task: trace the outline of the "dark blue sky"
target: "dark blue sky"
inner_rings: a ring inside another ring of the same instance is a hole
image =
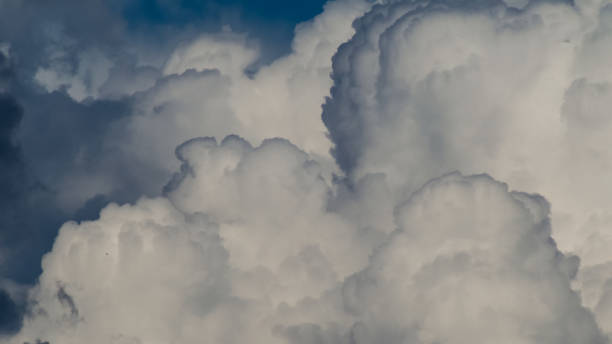
[[[251,37],[259,41],[264,54],[263,59],[269,61],[289,51],[295,25],[309,19],[322,12],[323,7],[326,1],[322,0],[296,1],[272,0],[182,0],[178,1],[162,0],[136,0],[121,9],[131,30],[145,31],[157,26],[170,26],[181,27],[190,26],[206,31],[217,31],[224,25],[230,25],[235,32],[248,32]]]
[[[296,2],[281,0],[226,0],[222,1],[202,0],[184,0],[172,2],[161,0],[136,0],[124,10],[127,19],[134,23],[139,21],[156,24],[163,23],[180,24],[191,21],[218,19],[221,14],[229,10],[236,11],[246,20],[260,20],[291,24],[306,20],[321,12],[325,1],[319,0]]]

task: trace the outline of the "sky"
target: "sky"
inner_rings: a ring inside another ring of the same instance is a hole
[[[168,343],[365,344],[369,343],[464,344],[471,343],[606,344],[612,341],[612,114],[612,3],[608,0],[345,0],[315,1],[107,0],[0,0],[0,344],[145,344]]]

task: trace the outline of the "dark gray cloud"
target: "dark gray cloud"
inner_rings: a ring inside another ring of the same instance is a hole
[[[20,201],[22,191],[20,177],[23,173],[23,167],[20,160],[20,151],[14,142],[14,130],[21,120],[22,112],[20,107],[12,96],[4,93],[0,93],[0,189],[2,193],[0,197],[0,241],[2,245],[0,249],[0,256],[4,262],[7,254],[6,250],[13,245],[16,228],[19,224],[18,216],[18,210],[14,203]],[[21,321],[21,313],[18,306],[7,292],[0,288],[0,334],[12,333],[19,330]],[[2,270],[6,269],[6,264],[1,264]],[[4,56],[0,53],[0,61]]]
[[[0,336],[5,335],[9,335],[17,332],[21,327],[22,315],[22,311],[19,307],[7,292],[1,289],[0,290]]]
[[[73,298],[67,293],[64,287],[61,283],[58,283],[58,288],[57,295],[58,301],[70,311],[71,316],[75,319],[79,317],[79,313],[78,308],[77,308]]]
[[[10,91],[10,86],[13,82],[14,72],[9,60],[4,54],[0,53],[0,86],[4,85],[0,92],[0,191],[0,261],[0,279],[8,279],[27,284],[40,270],[40,257],[50,246],[51,240],[56,236],[56,229],[63,219],[53,205],[51,192],[31,176],[23,159],[22,149],[17,140],[17,132],[22,122],[24,113],[23,108],[14,95]],[[13,332],[19,329],[24,305],[19,301],[13,299],[9,293],[0,288],[0,332]]]
[[[53,206],[53,193],[34,176],[25,161],[22,147],[18,139],[18,131],[23,124],[24,108],[12,92],[12,88],[7,87],[0,95],[0,187],[3,191],[0,197],[0,257],[0,277],[16,279],[21,282],[31,281],[31,276],[39,271],[39,264],[40,253],[32,254],[36,252],[42,252],[50,247],[50,240],[56,235],[56,230],[52,229],[61,223],[63,215]],[[8,66],[3,73],[5,77],[2,81],[7,85],[14,83],[13,77],[15,72]],[[0,53],[0,61],[8,59]]]

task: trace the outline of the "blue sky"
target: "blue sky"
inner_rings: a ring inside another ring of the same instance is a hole
[[[128,24],[133,30],[142,31],[150,30],[152,26],[170,26],[177,27],[194,26],[209,31],[219,30],[223,25],[230,25],[234,31],[246,32],[254,38],[259,40],[264,54],[263,59],[267,62],[289,52],[290,44],[296,24],[306,21],[321,12],[326,1],[322,0],[300,1],[265,0],[254,0],[250,1],[236,0],[213,1],[209,0],[183,0],[179,1],[149,0],[136,0],[121,9]]]
[[[325,2],[320,0],[295,2],[287,1],[262,0],[244,1],[237,0],[213,1],[184,0],[173,2],[169,2],[150,0],[138,0],[128,6],[124,11],[127,19],[133,24],[144,22],[156,24],[163,23],[169,23],[181,25],[192,21],[219,20],[229,11],[236,11],[240,17],[247,21],[255,19],[273,23],[280,22],[293,26],[299,22],[307,20],[320,13]]]

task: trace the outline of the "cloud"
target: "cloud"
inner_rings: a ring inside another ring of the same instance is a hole
[[[178,144],[197,136],[209,135],[221,138],[232,133],[241,134],[258,143],[269,137],[286,136],[321,154],[317,159],[326,161],[326,174],[334,167],[327,155],[329,146],[324,127],[316,115],[330,87],[331,57],[337,46],[352,34],[351,21],[369,7],[363,1],[342,1],[327,5],[326,14],[299,28],[293,53],[254,74],[244,70],[260,57],[256,43],[250,36],[228,32],[200,34],[188,29],[178,35],[171,27],[158,30],[154,42],[129,29],[119,13],[121,5],[94,1],[83,3],[64,2],[50,7],[44,4],[8,1],[0,3],[2,45],[0,87],[10,89],[10,94],[2,98],[3,122],[2,157],[12,161],[3,165],[2,182],[10,192],[2,200],[0,217],[2,224],[1,277],[31,284],[39,271],[39,257],[49,249],[60,223],[72,218],[82,220],[95,219],[98,210],[110,202],[133,202],[141,195],[156,196],[178,165],[172,153]],[[303,260],[320,258],[320,252],[312,246],[285,265],[286,271]],[[55,296],[65,308],[72,299],[70,290],[56,287]],[[19,324],[9,306],[7,324]],[[281,100],[273,92],[283,92],[294,100]],[[10,293],[20,311],[24,303]],[[45,341],[40,338],[29,338],[28,342]],[[253,89],[260,89],[257,96],[252,95]],[[334,272],[328,272],[329,279],[335,278]],[[87,15],[96,12],[96,19]],[[310,281],[313,289],[320,288]]]
[[[366,261],[369,243],[366,236],[355,233],[342,217],[326,211],[329,194],[333,193],[329,172],[309,156],[287,141],[279,139],[266,140],[258,147],[254,149],[244,140],[230,135],[217,147],[212,139],[190,141],[180,146],[176,152],[183,163],[182,174],[177,175],[167,189],[167,195],[180,210],[189,213],[204,213],[220,226],[219,230],[235,266],[245,268],[263,267],[275,270],[287,257],[317,254],[330,261],[330,275],[345,276],[356,271]],[[318,290],[325,289],[324,281],[315,279],[307,282]],[[208,198],[213,194],[219,197]],[[354,249],[361,246],[364,250]]]
[[[33,307],[25,321],[24,329],[8,343],[20,343],[38,338],[49,342],[76,343],[86,340],[95,343],[196,342],[203,338],[222,343],[254,342],[279,343],[358,343],[382,340],[391,344],[405,341],[459,343],[487,340],[532,343],[607,343],[592,314],[583,306],[570,284],[577,272],[577,258],[560,253],[550,236],[549,205],[541,196],[510,192],[507,186],[485,175],[465,177],[457,173],[435,179],[395,206],[394,227],[378,242],[357,229],[341,213],[325,208],[335,196],[329,179],[309,156],[285,140],[269,140],[256,147],[233,135],[219,144],[212,138],[193,139],[176,150],[184,165],[166,189],[167,198],[142,199],[134,205],[109,205],[96,221],[64,224],[52,250],[44,259],[41,280],[30,296]]]
[[[383,341],[392,343],[415,342],[467,343],[477,341],[540,343],[604,343],[608,341],[601,335],[592,314],[581,306],[579,297],[572,290],[569,283],[577,269],[577,260],[560,253],[551,239],[547,202],[539,196],[508,192],[507,186],[485,175],[463,177],[456,173],[429,182],[398,207],[395,214],[398,228],[374,254],[367,269],[347,279],[342,288],[344,308],[359,319],[349,332],[355,342]]]
[[[43,228],[53,227],[59,224],[55,217],[50,213],[54,208],[50,206],[42,210],[30,211],[29,207],[44,204],[49,198],[47,191],[40,187],[35,179],[26,172],[21,149],[16,139],[16,132],[22,120],[23,114],[23,109],[11,91],[13,71],[9,58],[0,52],[0,187],[2,191],[0,198],[0,335],[15,332],[20,328],[23,306],[23,298],[17,296],[19,287],[4,279],[9,278],[19,282],[23,282],[23,276],[34,270],[39,263],[37,257],[31,255],[32,251],[44,249],[44,241],[52,239],[42,236]]]
[[[169,55],[163,65],[134,67],[143,62],[136,58],[121,60],[108,69],[108,79],[100,82],[87,99],[74,98],[68,90],[39,94],[28,92],[23,97],[38,101],[25,104],[27,113],[20,133],[25,155],[33,169],[40,172],[45,184],[58,191],[58,204],[70,214],[94,197],[101,196],[120,202],[135,201],[139,195],[156,196],[178,165],[173,155],[174,148],[189,139],[200,136],[212,136],[219,140],[236,133],[257,145],[268,137],[285,137],[312,154],[330,170],[336,168],[328,153],[331,145],[318,114],[331,85],[331,57],[340,43],[350,37],[352,20],[367,10],[369,4],[362,1],[345,0],[328,4],[324,13],[297,28],[293,53],[259,69],[254,75],[244,71],[257,55],[256,44],[246,36],[228,31],[215,34],[205,34],[187,41]],[[54,117],[46,116],[50,108],[58,114]],[[59,153],[49,154],[51,148],[60,148]],[[65,135],[65,129],[70,129],[73,135]],[[55,143],[41,146],[40,141]],[[163,51],[151,55],[164,55]]]
[[[96,41],[97,21],[83,34],[59,10],[56,21],[31,36],[45,41],[43,53],[31,56],[7,74],[25,78],[9,85],[11,94],[0,102],[8,115],[0,146],[7,158],[15,156],[8,185],[22,188],[15,195],[39,195],[24,186],[45,185],[36,201],[18,211],[20,215],[47,201],[81,222],[65,222],[42,264],[42,275],[28,294],[23,328],[6,343],[193,343],[205,340],[222,343],[473,343],[609,343],[612,303],[610,241],[609,135],[610,75],[610,5],[596,1],[434,1],[430,2],[337,0],[326,5],[324,13],[297,27],[291,53],[265,66],[256,64],[263,51],[250,36],[230,31],[181,36],[163,44],[157,49],[124,32],[122,19],[107,19],[113,30]],[[14,329],[15,310],[23,306],[22,288],[5,283],[0,301],[8,300],[6,328]],[[22,9],[14,3],[2,3],[9,12]],[[28,50],[22,45],[10,46],[10,53]],[[28,166],[38,178],[21,171]],[[142,44],[129,49],[131,39]],[[56,208],[40,206],[42,213]]]
[[[367,250],[352,250],[352,241],[358,240],[337,215],[327,213],[324,208],[329,188],[316,163],[303,152],[284,140],[270,140],[255,149],[238,137],[228,137],[219,145],[211,138],[193,140],[181,146],[177,153],[184,163],[182,171],[166,189],[169,198],[143,199],[133,206],[109,205],[96,221],[64,224],[52,250],[44,259],[39,285],[33,292],[31,317],[27,318],[23,331],[13,340],[20,342],[37,339],[67,343],[88,340],[103,343],[130,339],[136,342],[193,342],[205,337],[220,342],[242,342],[248,338],[272,339],[267,330],[261,330],[267,320],[256,314],[274,314],[274,309],[284,303],[293,304],[306,297],[317,297],[341,277],[357,270],[367,259]],[[244,327],[237,331],[230,319],[244,323]],[[220,197],[206,198],[214,192]]]
[[[14,300],[10,296],[6,291],[0,289],[0,309],[2,309],[2,312],[0,312],[0,335],[16,333],[20,329],[21,323],[21,318],[20,311]]]
[[[509,183],[512,189],[529,190],[546,196],[552,203],[553,236],[563,250],[580,256],[586,277],[588,269],[611,261],[606,249],[610,215],[609,160],[609,129],[610,77],[608,61],[612,54],[608,44],[611,32],[608,19],[611,8],[606,2],[532,2],[522,10],[511,9],[499,2],[478,2],[468,7],[458,2],[416,2],[392,1],[376,7],[355,22],[356,34],[335,54],[332,95],[324,106],[323,118],[334,144],[334,156],[343,170],[355,180],[372,173],[386,174],[397,199],[410,194],[432,177],[456,170],[468,173],[488,173]],[[591,305],[593,294],[585,279],[581,285]],[[598,286],[602,286],[608,275],[602,273]]]
[[[199,38],[195,41],[186,46],[178,48],[169,58],[164,68],[164,75],[175,74],[181,74],[188,69],[204,70],[205,69],[215,69],[224,74],[236,77],[240,77],[249,65],[254,62],[258,54],[257,50],[254,48],[249,49],[245,35],[234,34],[230,32],[226,32],[216,35],[206,35]]]
[[[249,63],[267,53],[256,49],[258,45],[253,36],[223,31],[202,33],[197,25],[192,27],[153,26],[147,35],[128,26],[120,11],[125,4],[98,1],[78,2],[67,1],[49,6],[28,1],[1,1],[0,6],[0,81],[3,111],[1,143],[5,158],[12,161],[1,166],[2,185],[7,192],[0,197],[1,243],[0,277],[26,284],[34,283],[40,271],[40,257],[50,249],[60,224],[70,219],[85,220],[95,219],[100,209],[110,202],[134,202],[141,196],[157,197],[179,164],[173,154],[176,146],[191,138],[206,135],[222,138],[231,133],[243,134],[257,144],[268,137],[287,136],[320,153],[328,171],[335,168],[327,153],[330,144],[317,114],[330,85],[331,58],[338,44],[350,37],[352,20],[367,10],[368,4],[361,1],[343,1],[328,5],[328,13],[299,28],[294,53],[263,69],[258,61],[261,77],[254,75],[254,70],[243,70]],[[206,43],[231,48],[213,59],[213,64],[197,64],[201,50],[210,48]],[[282,101],[271,93],[282,91],[295,99]],[[260,89],[257,95],[252,95],[253,89]],[[235,57],[231,62],[225,56]]]
[[[576,258],[562,255],[550,238],[547,202],[540,196],[508,191],[507,186],[485,175],[467,176],[453,173],[429,182],[396,208],[397,230],[390,234],[385,243],[374,251],[369,264],[364,270],[347,278],[338,290],[318,305],[322,309],[328,304],[338,304],[338,315],[324,323],[316,320],[283,328],[279,331],[292,343],[367,343],[381,341],[388,343],[467,343],[477,341],[540,343],[606,343],[607,339],[601,334],[592,314],[580,305],[580,299],[571,288],[569,283],[577,269]]]
[[[59,18],[57,29],[42,33],[44,42],[56,46],[57,53],[47,54],[58,61],[37,62],[37,68],[21,65],[43,89],[34,90],[20,84],[20,97],[31,100],[23,103],[27,114],[19,134],[25,157],[30,165],[46,184],[59,192],[59,204],[70,213],[92,198],[102,194],[120,202],[136,200],[133,195],[155,195],[177,166],[173,153],[175,147],[188,139],[200,136],[213,136],[220,140],[227,135],[238,134],[257,144],[269,137],[285,137],[332,164],[328,154],[330,143],[325,134],[326,130],[317,115],[330,87],[331,57],[339,44],[350,37],[352,20],[367,10],[369,4],[363,1],[344,0],[328,4],[324,13],[296,29],[293,53],[261,68],[254,74],[244,70],[258,58],[257,42],[245,35],[228,31],[183,37],[181,45],[173,41],[155,51],[145,44],[129,49],[124,45],[131,37],[127,33],[112,46],[100,40],[88,41],[87,46],[81,46],[79,32],[67,28]],[[132,178],[128,170],[138,171],[147,178]],[[59,154],[49,154],[50,147],[59,148]],[[129,190],[128,195],[118,195],[117,190]],[[54,143],[40,146],[41,141]],[[19,52],[19,44],[11,49]]]

